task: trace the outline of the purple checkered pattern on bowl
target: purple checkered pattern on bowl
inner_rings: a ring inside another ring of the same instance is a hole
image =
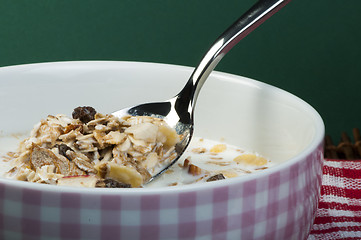
[[[0,240],[31,240],[82,239],[86,240],[95,239],[109,240],[114,239],[223,239],[265,239],[269,240],[292,239],[306,239],[311,227],[317,206],[322,172],[322,144],[317,151],[307,156],[305,160],[289,166],[280,171],[274,171],[244,182],[230,181],[228,185],[215,183],[212,187],[188,189],[172,188],[167,191],[140,194],[139,191],[122,194],[121,188],[117,194],[95,191],[96,193],[76,191],[45,191],[40,188],[35,189],[31,183],[13,186],[8,182],[0,181]]]

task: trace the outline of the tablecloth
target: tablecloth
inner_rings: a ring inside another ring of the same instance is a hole
[[[341,239],[345,240],[350,239],[361,239],[361,160],[345,160],[325,159],[323,173],[320,201],[313,227],[307,240],[326,240]]]

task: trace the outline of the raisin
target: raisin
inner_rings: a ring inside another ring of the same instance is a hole
[[[106,188],[131,188],[131,185],[130,184],[122,183],[112,179],[104,179],[105,187]]]
[[[72,116],[74,119],[78,119],[85,124],[92,120],[94,120],[94,117],[96,113],[96,110],[93,108],[89,106],[82,106],[84,107],[79,107],[75,108],[72,114]]]
[[[221,173],[216,175],[215,175],[207,179],[207,183],[208,182],[214,181],[221,180],[225,179],[224,175]]]
[[[72,149],[68,146],[65,144],[59,144],[61,145],[57,145],[59,152],[59,154],[63,155],[65,157],[70,161],[72,160],[66,155],[67,150],[68,151],[69,150],[73,151],[73,149]]]

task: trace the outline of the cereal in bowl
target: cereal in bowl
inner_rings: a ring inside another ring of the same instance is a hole
[[[36,124],[28,137],[19,144],[18,151],[7,153],[4,160],[13,166],[4,176],[14,179],[31,182],[63,186],[95,187],[106,188],[155,187],[176,186],[215,181],[232,178],[266,169],[273,164],[270,161],[256,153],[245,151],[237,147],[218,141],[196,137],[195,136],[181,159],[167,171],[151,183],[145,184],[152,176],[176,157],[175,145],[183,138],[170,128],[163,119],[147,116],[127,116],[120,119],[112,115],[105,115],[97,112],[91,107],[79,107],[74,110],[71,118],[62,114],[54,116],[50,115],[45,119]]]
[[[46,119],[40,121],[32,130],[29,137],[21,142],[16,153],[7,154],[13,167],[6,175],[18,180],[48,184],[93,187],[139,187],[146,182],[161,164],[171,161],[176,157],[175,144],[180,140],[180,136],[161,119],[145,116],[128,116],[120,119],[112,115],[105,115],[98,113],[91,107],[79,107],[73,110],[73,119],[61,114],[54,116],[49,115]]]

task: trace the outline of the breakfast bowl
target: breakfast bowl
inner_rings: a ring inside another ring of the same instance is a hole
[[[214,71],[205,84],[199,96],[195,113],[195,136],[222,141],[256,152],[270,160],[273,165],[269,168],[232,178],[209,182],[171,186],[132,188],[96,188],[57,186],[15,180],[4,177],[0,177],[0,239],[203,239],[306,239],[310,231],[318,204],[322,172],[324,125],[320,116],[308,103],[285,91],[258,81],[235,75]],[[91,106],[103,113],[111,113],[123,108],[145,102],[161,101],[176,95],[186,82],[192,71],[190,67],[154,63],[99,61],[75,61],[21,65],[0,68],[0,158],[10,151],[15,151],[22,136],[30,131],[35,124],[48,115],[65,114],[69,115],[76,106]],[[5,160],[1,165],[2,176],[9,169]]]

